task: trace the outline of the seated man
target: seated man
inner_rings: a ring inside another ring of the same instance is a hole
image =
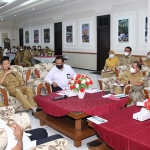
[[[52,92],[55,92],[61,90],[69,89],[68,83],[72,77],[74,77],[76,74],[72,68],[68,65],[64,64],[64,58],[61,56],[57,56],[55,60],[56,66],[55,66],[51,69],[47,75],[44,80],[48,83],[52,85]]]
[[[5,48],[3,52],[3,57],[9,59],[8,53],[9,55],[10,51],[9,47],[7,48]]]
[[[147,54],[147,59],[143,61],[143,65],[148,66],[146,67],[150,67],[150,50]]]
[[[37,110],[37,105],[34,101],[33,96],[33,90],[29,87],[24,86],[24,82],[23,80],[17,72],[13,72],[10,68],[10,63],[8,59],[3,58],[1,61],[2,69],[1,71],[0,69],[0,85],[4,86],[5,87],[6,87],[9,92],[10,95],[17,98],[21,103],[25,109],[27,111],[31,109],[34,112],[38,111]],[[23,95],[27,95],[27,99],[25,96]],[[4,107],[4,104],[3,105]]]
[[[17,53],[18,51],[14,45],[12,49],[11,48],[11,53],[14,54],[15,54],[15,56],[14,60],[12,60],[14,65],[17,65]]]
[[[132,68],[131,66],[130,71],[126,71],[117,77],[116,83],[119,85],[123,84],[125,87],[127,84],[131,84],[137,86],[142,86],[143,82],[142,78],[143,76],[140,72],[141,68],[141,64],[137,61],[134,61],[132,64]],[[114,89],[114,93],[117,94],[123,93],[123,89],[122,87],[124,86],[115,86]]]
[[[7,125],[5,123],[1,118],[0,120],[0,128],[4,128],[6,132],[8,138],[8,142],[6,147],[5,150],[25,150],[45,143],[51,141],[61,138],[63,138],[62,136],[58,134],[48,137],[48,134],[46,130],[42,128],[30,130],[30,131],[23,132],[23,129],[16,123],[14,123]]]
[[[23,58],[23,62],[29,65],[28,66],[28,67],[32,66],[31,62],[32,54],[31,56],[31,51],[29,50],[31,50],[30,46],[28,46],[24,53]]]
[[[36,56],[40,56],[40,52],[36,49],[36,46],[33,46],[33,48],[31,52],[32,57]],[[31,63],[34,65],[39,63],[41,62],[32,58],[31,59]]]
[[[131,51],[132,51],[131,47],[126,47],[124,51],[124,56],[121,57],[118,65],[119,66],[129,65],[133,63],[132,62],[136,60],[134,56],[131,55]]]

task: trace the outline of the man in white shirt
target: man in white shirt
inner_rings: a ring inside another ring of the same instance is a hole
[[[53,67],[49,72],[44,79],[46,82],[52,85],[52,92],[55,92],[61,90],[69,89],[68,83],[71,79],[71,78],[75,76],[76,74],[72,68],[68,65],[64,64],[64,58],[61,56],[57,56],[55,60],[56,66]]]
[[[9,55],[10,51],[9,48],[5,48],[3,52],[3,57],[8,57],[9,59],[8,53]]]
[[[17,53],[18,51],[14,45],[13,48],[11,50],[11,54],[14,55],[14,59],[12,61],[14,62],[11,64],[17,65]]]

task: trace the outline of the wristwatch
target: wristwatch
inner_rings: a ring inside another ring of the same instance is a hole
[[[130,84],[130,81],[128,81],[128,84]]]

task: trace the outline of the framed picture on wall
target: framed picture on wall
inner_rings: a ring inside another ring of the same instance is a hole
[[[32,27],[32,44],[30,45],[34,45],[37,46],[41,45],[41,26],[34,26],[36,27]]]
[[[77,33],[76,27],[76,23],[77,25],[76,20],[71,20],[69,21],[63,22],[63,48],[76,48],[77,46],[77,36],[76,31]]]
[[[39,30],[34,30],[34,43],[39,43]]]
[[[82,24],[82,43],[89,43],[89,28],[90,28],[89,24]]]
[[[115,14],[114,13],[113,18],[112,35],[112,49],[114,49],[119,52],[121,50],[123,51],[126,46],[130,46],[134,51],[135,47],[135,12],[133,11],[129,12]]]
[[[139,15],[139,50],[146,50],[147,52],[147,47],[148,33],[148,11],[146,10],[140,10]]]
[[[118,42],[123,43],[121,42],[128,43],[129,39],[129,19],[121,19],[123,20],[118,20]]]
[[[54,35],[54,25],[52,24],[48,24],[46,25],[42,25],[42,47],[46,47],[46,46],[50,47],[50,49],[54,50],[54,37],[53,39]]]
[[[72,43],[73,41],[73,26],[72,25],[70,26],[66,26],[66,42],[68,43]]]
[[[44,31],[44,43],[50,43],[50,28],[46,29],[44,29],[43,33]]]
[[[25,28],[23,29],[24,33],[24,45],[26,46],[30,46],[31,44],[31,28]]]
[[[78,22],[78,34],[79,32],[78,39],[78,47],[84,49],[94,49],[94,43],[95,39],[94,32],[94,18],[85,18],[83,19],[79,19]]]
[[[25,31],[25,42],[28,43],[29,43],[29,31]]]

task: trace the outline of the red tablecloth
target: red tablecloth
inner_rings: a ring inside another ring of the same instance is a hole
[[[150,133],[149,135],[150,127],[150,120],[148,120],[144,122],[137,121],[133,119],[132,120],[133,113],[140,111],[141,107],[133,106],[120,110],[116,111],[112,113],[103,115],[101,117],[108,120],[108,122],[100,125],[93,124],[94,127],[97,132],[104,141],[111,147],[115,150],[150,150]]]
[[[53,116],[64,116],[70,112],[83,112],[92,116],[95,115],[101,116],[100,115],[109,113],[115,111],[119,109],[127,103],[128,99],[128,98],[119,99],[111,98],[101,98],[103,97],[101,96],[106,94],[103,92],[98,92],[100,93],[96,93],[92,94],[86,93],[84,99],[80,100],[77,96],[73,97],[69,97],[66,99],[54,101],[54,100],[51,99],[60,96],[55,93],[52,93],[47,96],[43,96],[41,95],[35,96],[35,99],[40,107],[42,108],[44,112]]]

